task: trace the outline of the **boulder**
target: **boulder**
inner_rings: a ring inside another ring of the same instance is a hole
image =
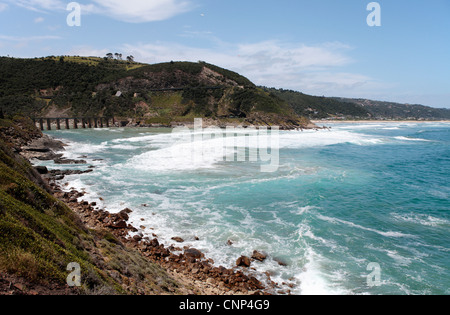
[[[42,175],[50,173],[49,172],[47,168],[48,167],[42,166],[37,166],[35,167],[34,167],[37,172]]]
[[[109,225],[110,228],[119,229],[127,229],[128,227],[126,221],[122,220],[121,220],[117,222],[115,222]]]
[[[251,258],[252,258],[258,261],[262,262],[266,260],[267,259],[267,255],[264,253],[259,252],[255,250],[253,253]]]
[[[188,257],[196,259],[200,259],[205,255],[202,252],[194,248],[189,248],[184,251],[185,256]]]
[[[241,257],[237,259],[236,264],[239,267],[246,267],[246,268],[250,267],[251,263],[250,258],[246,256],[241,256]]]
[[[32,142],[28,145],[23,147],[22,149],[26,151],[45,153],[45,152],[58,151],[63,151],[65,146],[62,142],[54,139],[47,135],[43,135],[42,137],[32,140]]]
[[[54,159],[54,163],[57,164],[61,165],[62,164],[87,164],[87,162],[83,160],[78,160],[62,158],[61,157],[59,158]]]
[[[180,237],[172,237],[171,239],[179,243],[183,243],[184,241],[185,240]]]
[[[133,236],[133,240],[137,242],[141,241],[143,238],[143,236],[141,234],[137,234]]]
[[[118,217],[119,217],[125,221],[128,221],[129,219],[129,214],[133,211],[128,208],[127,208],[123,210],[118,213]]]

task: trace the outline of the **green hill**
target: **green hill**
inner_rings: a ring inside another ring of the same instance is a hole
[[[376,119],[399,119],[403,120],[407,119],[416,120],[450,120],[450,109],[440,108],[436,108],[420,105],[402,104],[391,102],[376,101],[372,100],[362,99],[334,98],[338,101],[344,103],[351,103],[366,109]]]
[[[21,113],[33,117],[67,117],[71,116],[86,117],[99,116],[136,118],[143,119],[147,123],[164,123],[190,121],[195,117],[238,122],[243,124],[294,126],[302,126],[308,124],[308,120],[297,115],[287,103],[273,94],[257,87],[246,78],[234,72],[203,62],[172,62],[150,65],[91,57],[53,57],[30,59],[3,58],[0,61],[0,108],[7,114]]]
[[[307,95],[296,91],[255,86],[251,81],[237,73],[203,62],[170,62],[152,65],[98,57],[53,56],[43,58],[23,59],[0,57],[0,110],[8,115],[19,113],[31,117],[45,117],[60,118],[73,116],[82,117],[103,117],[133,118],[144,124],[159,124],[170,125],[176,122],[192,122],[193,118],[209,118],[219,123],[236,123],[246,125],[278,125],[285,129],[308,125],[310,119],[332,119],[336,118],[357,119],[408,119],[427,120],[450,119],[450,109],[439,109],[418,105],[411,105],[356,99],[322,97]]]
[[[268,88],[264,88],[290,104],[296,113],[313,119],[318,119],[343,116],[361,119],[368,119],[372,117],[372,114],[366,109],[357,104],[350,102],[343,102],[332,98],[313,96],[290,90]]]
[[[367,119],[374,120],[383,120],[387,119],[398,120],[450,120],[450,109],[446,109],[434,108],[421,105],[414,105],[385,102],[361,99],[322,97],[307,95],[300,92],[289,90],[269,88],[262,89],[275,95],[289,104],[297,114],[313,119],[352,119],[363,120]]]

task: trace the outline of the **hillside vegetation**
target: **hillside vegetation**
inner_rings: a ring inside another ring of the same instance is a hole
[[[288,128],[309,125],[309,119],[407,119],[427,120],[450,119],[450,109],[439,109],[418,105],[411,105],[356,99],[322,97],[307,95],[296,91],[255,86],[250,80],[235,72],[204,62],[170,62],[151,65],[108,58],[64,56],[52,57],[25,59],[0,57],[0,108],[2,112],[11,115],[18,113],[31,117],[101,117],[134,118],[142,124],[160,124],[169,125],[179,122],[192,122],[193,118],[208,118],[217,122],[232,122],[244,125],[277,125]]]
[[[287,103],[273,94],[255,86],[252,82],[237,73],[203,62],[172,62],[150,65],[98,58],[74,57],[47,57],[49,58],[26,59],[0,58],[0,106],[6,114],[20,113],[33,117],[75,117],[111,116],[143,119],[147,123],[166,123],[191,120],[195,117],[216,119],[233,119],[243,124],[294,126],[310,123],[297,115]]]
[[[401,119],[424,120],[446,120],[450,119],[450,109],[440,108],[436,108],[420,105],[402,104],[391,102],[376,101],[364,99],[356,99],[336,98],[336,100],[342,103],[350,103],[365,109],[376,119]]]
[[[318,119],[343,116],[361,119],[367,119],[372,117],[371,112],[357,104],[350,102],[339,101],[332,98],[313,96],[290,90],[268,88],[264,88],[268,91],[289,103],[296,113],[313,119]]]
[[[313,96],[304,94],[300,92],[289,90],[269,88],[262,88],[275,95],[289,104],[298,115],[306,116],[311,119],[355,119],[362,120],[366,119],[375,120],[384,120],[388,119],[395,120],[450,120],[450,109],[433,108],[421,105],[413,105],[388,102],[375,101],[364,99],[338,98]]]

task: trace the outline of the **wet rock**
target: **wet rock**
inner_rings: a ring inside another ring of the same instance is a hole
[[[88,173],[93,172],[93,170],[89,169],[91,170],[84,170],[86,171],[78,170],[52,170],[48,172],[53,176],[61,176],[72,175],[76,175]]]
[[[77,160],[62,158],[56,158],[55,160],[54,158],[54,163],[57,164],[86,164],[88,163],[84,160]]]
[[[133,240],[137,242],[141,241],[143,237],[141,234],[138,234],[133,236]]]
[[[132,232],[138,232],[139,230],[135,228],[135,227],[130,224],[128,224],[127,229],[128,229]]]
[[[60,141],[54,139],[47,135],[43,135],[43,136],[37,139],[35,139],[28,145],[23,147],[22,149],[26,151],[43,153],[53,151],[63,151],[65,144]]]
[[[180,237],[172,237],[171,239],[179,243],[183,243],[184,241],[185,240]]]
[[[251,263],[250,258],[246,256],[242,256],[236,260],[236,266],[241,267],[250,267]]]
[[[255,250],[253,253],[251,258],[252,258],[258,261],[262,262],[266,260],[267,258],[267,254],[259,252]]]
[[[129,214],[133,211],[128,208],[127,208],[123,210],[118,213],[118,217],[119,217],[124,220],[127,221],[129,220]]]

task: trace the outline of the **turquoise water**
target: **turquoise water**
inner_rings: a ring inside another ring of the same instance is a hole
[[[282,131],[279,135],[279,169],[271,173],[261,172],[261,161],[226,161],[220,151],[209,154],[201,161],[189,159],[189,145],[183,145],[185,138],[166,129],[108,129],[51,131],[50,135],[63,139],[69,145],[65,153],[68,158],[85,157],[89,164],[95,166],[93,173],[66,177],[67,188],[86,189],[85,200],[94,201],[113,213],[128,207],[134,210],[130,222],[137,227],[146,227],[139,232],[152,237],[155,233],[165,244],[173,244],[172,236],[184,237],[186,244],[200,249],[218,265],[232,267],[239,256],[250,255],[254,250],[265,251],[270,257],[264,262],[251,264],[257,272],[269,272],[282,290],[290,289],[293,294],[450,294],[450,180],[450,123],[404,123],[368,123],[363,124],[330,124],[332,130],[310,131]],[[373,270],[367,267],[374,262],[379,266],[375,287],[368,282]],[[222,142],[213,139],[202,142],[205,147],[222,148]],[[288,266],[279,266],[278,260],[284,261]],[[69,166],[66,168],[83,168],[87,166]],[[45,162],[48,167],[62,168]]]

